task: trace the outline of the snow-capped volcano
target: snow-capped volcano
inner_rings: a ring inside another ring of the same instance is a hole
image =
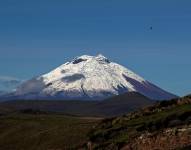
[[[92,56],[84,55],[73,59],[73,60],[62,65],[52,71],[48,73],[38,77],[30,80],[24,83],[18,88],[14,94],[16,96],[21,96],[27,99],[37,99],[41,98],[54,99],[83,99],[90,100],[88,99],[97,100],[102,100],[111,96],[118,95],[127,92],[138,92],[152,99],[158,99],[156,100],[165,99],[171,99],[175,96],[163,90],[152,84],[128,69],[116,63],[112,62],[108,59],[102,55]]]

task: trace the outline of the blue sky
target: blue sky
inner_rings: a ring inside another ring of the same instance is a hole
[[[121,64],[129,68],[146,79],[171,92],[181,95],[191,93],[191,6],[191,0],[95,0],[34,0],[30,1],[26,0],[0,0],[0,76],[11,76],[23,79],[27,79],[45,73],[76,56],[84,54],[94,55],[101,53],[112,60]],[[148,29],[152,26],[153,30]]]

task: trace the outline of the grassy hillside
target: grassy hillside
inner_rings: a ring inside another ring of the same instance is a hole
[[[165,101],[158,103],[152,107],[148,107],[139,111],[122,116],[103,120],[98,126],[89,133],[89,142],[94,149],[109,149],[107,150],[114,149],[135,149],[146,150],[154,148],[159,149],[171,149],[182,148],[186,146],[191,146],[191,99],[189,96],[178,100]]]
[[[76,149],[82,146],[87,140],[87,134],[92,127],[96,125],[99,119],[95,118],[80,118],[76,117],[59,115],[49,114],[42,114],[38,112],[37,114],[32,113],[20,114],[12,114],[0,116],[0,150],[59,150],[72,149]]]

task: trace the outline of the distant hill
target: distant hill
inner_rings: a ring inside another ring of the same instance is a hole
[[[5,110],[6,108],[6,112],[9,112],[22,110],[27,109],[33,109],[43,111],[54,112],[58,113],[74,115],[83,116],[103,116],[101,117],[118,116],[139,109],[139,108],[153,104],[153,101],[142,95],[138,93],[134,92],[129,92],[131,93],[126,93],[121,95],[109,98],[103,101],[90,101],[70,100],[71,101],[65,100],[53,100],[55,101],[47,100],[17,100],[1,102],[0,105],[0,110]]]
[[[150,105],[154,103],[155,102],[151,100],[141,94],[140,94],[136,92],[131,92],[127,93],[120,95],[109,98],[101,102],[97,103],[94,110],[100,112],[98,113],[103,114],[106,116],[117,116],[125,114],[129,112],[131,112],[139,109],[146,106]]]

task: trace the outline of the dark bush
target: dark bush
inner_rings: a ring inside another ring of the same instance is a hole
[[[189,117],[191,117],[191,111],[187,112],[186,112],[179,116],[179,119],[183,121],[187,119]]]
[[[166,107],[170,106],[174,104],[177,104],[177,100],[175,99],[168,101],[161,101],[159,105],[161,107]]]

